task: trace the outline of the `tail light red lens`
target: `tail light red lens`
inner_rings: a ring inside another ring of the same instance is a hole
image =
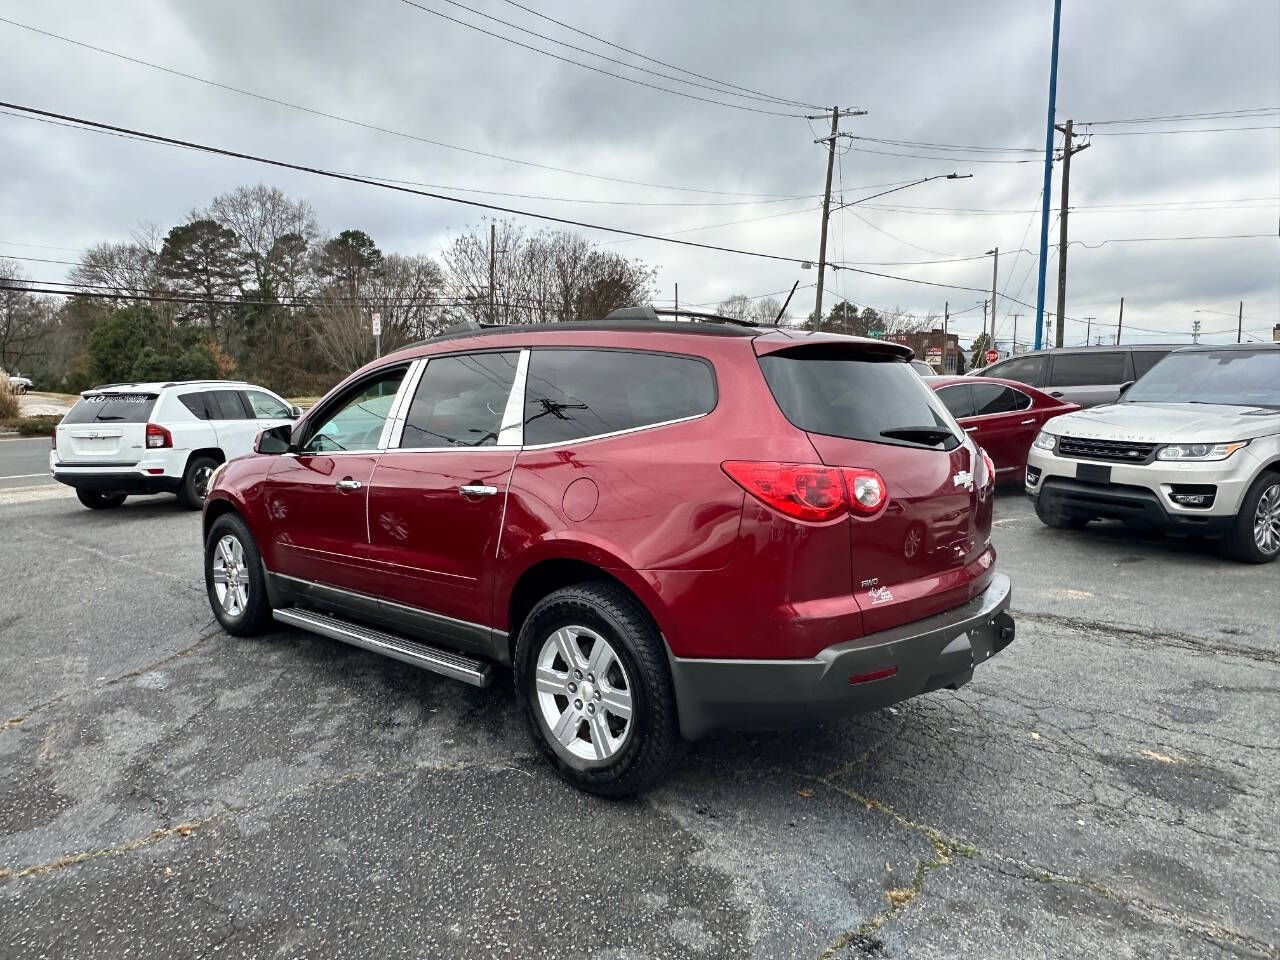
[[[164,448],[169,448],[173,446],[171,433],[162,425],[148,422],[146,426],[146,445],[147,449]]]
[[[726,461],[721,465],[725,472],[749,493],[773,509],[789,517],[809,522],[822,522],[850,513],[863,516],[874,515],[884,504],[887,496],[884,481],[874,470],[822,465],[751,461]]]
[[[986,477],[985,484],[995,483],[996,471],[993,462],[988,453],[983,449],[981,453],[986,472]]]

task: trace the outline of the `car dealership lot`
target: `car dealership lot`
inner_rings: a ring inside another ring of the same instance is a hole
[[[727,736],[695,744],[660,789],[625,804],[594,799],[560,782],[532,753],[507,680],[477,690],[313,636],[282,630],[258,641],[233,640],[214,626],[201,581],[198,515],[179,512],[170,498],[139,499],[112,513],[90,513],[69,496],[0,504],[6,548],[0,566],[0,763],[0,956],[265,955],[712,957],[1276,956],[1280,946],[1276,824],[1280,819],[1280,594],[1275,566],[1241,567],[1200,544],[1130,536],[1108,526],[1067,533],[1042,527],[1017,492],[1001,494],[995,535],[1002,569],[1013,577],[1018,639],[958,693],[942,691],[875,714],[801,733]]]

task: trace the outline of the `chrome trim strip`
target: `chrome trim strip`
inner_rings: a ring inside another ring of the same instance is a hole
[[[382,451],[399,443],[408,408],[414,395],[423,370],[428,362],[424,359],[419,358],[412,361],[402,381],[380,436],[378,448]]]
[[[384,455],[392,455],[400,453],[463,452],[516,452],[520,450],[519,446],[503,445],[491,445],[487,446],[452,446],[407,448],[399,447],[393,447],[384,451]]]
[[[523,439],[523,416],[525,401],[525,390],[531,351],[527,348],[520,350],[516,369],[497,440],[499,445],[521,446]]]
[[[536,445],[525,445],[521,448],[526,451],[550,449],[606,439],[672,425],[688,422],[706,417],[710,412],[681,418],[600,434],[596,434],[576,439]]]

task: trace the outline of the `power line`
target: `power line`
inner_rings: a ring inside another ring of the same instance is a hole
[[[1142,130],[1086,132],[1086,136],[1134,136],[1228,132],[1241,131],[1272,130],[1280,129],[1280,125],[1253,125],[1251,126],[1241,126],[1210,128],[1147,130]]]
[[[503,1],[537,17],[577,34],[661,66],[704,80],[748,93],[761,95],[782,103],[822,110],[821,106],[781,97],[775,97],[750,88],[726,82],[682,68],[670,63],[654,58],[582,30],[562,21],[558,20],[513,0]]]
[[[914,153],[895,152],[852,146],[848,148],[856,152],[903,158],[911,158],[924,159],[954,163],[990,163],[1017,164],[1038,162],[1034,158],[1020,159],[973,158],[950,156],[927,155]],[[852,139],[863,139],[856,137]]]
[[[615,183],[659,189],[714,195],[754,198],[791,198],[797,195],[769,194],[756,194],[688,187],[634,180],[598,174],[521,159],[465,147],[340,115],[288,101],[266,94],[238,87],[155,63],[6,18],[0,16],[0,22],[98,53],[232,93],[323,118],[381,133],[471,155],[543,170]]]
[[[202,152],[325,177],[507,214],[528,217],[554,223],[702,249],[799,264],[809,262],[799,258],[677,239],[524,210],[387,183],[372,179],[179,139],[1,101],[0,107],[28,114],[33,118],[71,125],[75,128],[92,132],[126,136],[154,143]]]
[[[866,136],[854,136],[850,139],[886,145],[950,151],[992,153],[1025,153],[1038,154],[1042,152],[1041,148],[1018,147],[978,146],[968,146],[952,144],[923,142],[906,140],[885,139]]]
[[[1235,117],[1243,117],[1258,116],[1280,112],[1280,106],[1274,107],[1249,108],[1234,110],[1205,112],[1118,119],[1109,119],[1094,121],[1082,121],[1082,125],[1093,126],[1127,124],[1137,124],[1151,122],[1174,121],[1187,121],[1211,119],[1225,119]]]
[[[768,110],[747,105],[728,102],[674,89],[612,72],[523,42],[458,19],[410,0],[400,0],[405,4],[423,12],[533,52],[610,77],[662,92],[707,103],[760,114],[803,119],[802,114]]]

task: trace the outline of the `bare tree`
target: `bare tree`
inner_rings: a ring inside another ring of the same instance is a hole
[[[756,302],[752,308],[750,318],[760,325],[773,325],[776,321],[780,323],[786,318],[779,319],[779,314],[782,308],[782,303],[774,297],[763,297]]]
[[[110,294],[122,304],[141,304],[153,292],[164,289],[157,271],[159,250],[135,241],[126,243],[102,243],[93,245],[85,251],[80,263],[70,271],[71,282],[83,289],[97,293]]]
[[[19,372],[23,363],[40,355],[50,327],[53,313],[52,300],[35,296],[15,287],[24,286],[28,278],[15,261],[0,259],[0,369],[15,373]]]
[[[313,245],[319,233],[314,211],[309,202],[292,200],[277,188],[260,183],[254,186],[242,186],[214,198],[206,215],[235,233],[240,241],[242,258],[254,280],[257,290],[265,294],[277,291],[297,281],[285,271],[291,262],[280,256],[280,242],[291,234],[299,237],[308,248]]]
[[[742,294],[734,294],[719,304],[716,311],[719,315],[745,321],[752,319],[753,305],[749,297]]]

